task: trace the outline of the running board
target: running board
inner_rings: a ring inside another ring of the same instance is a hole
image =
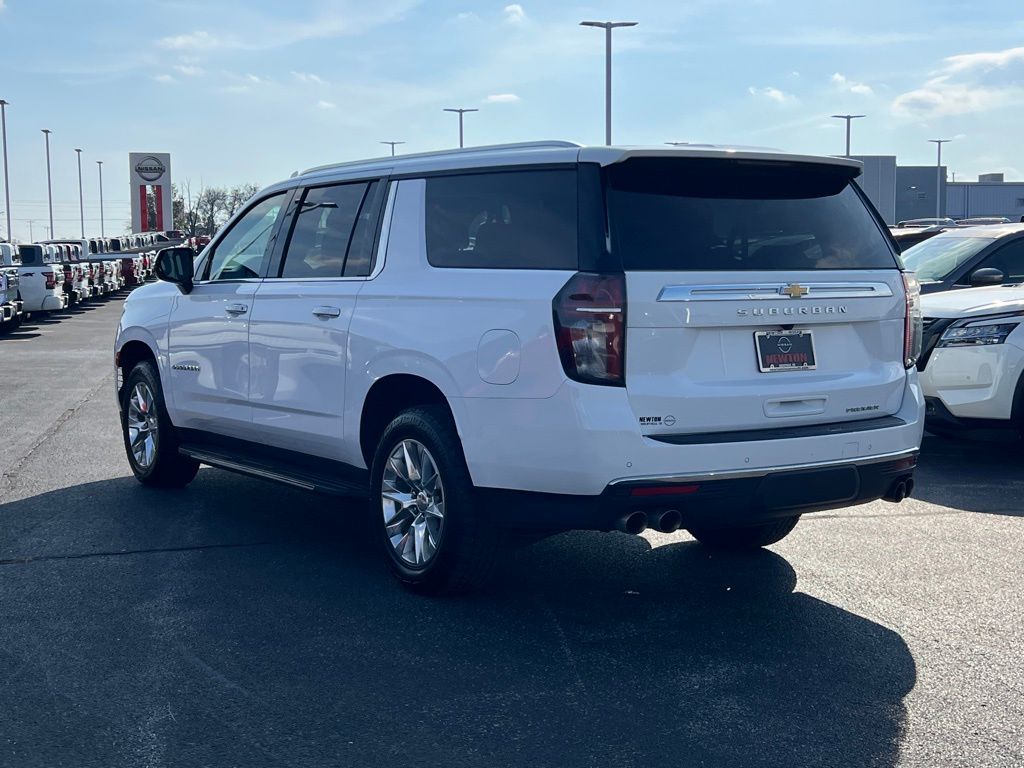
[[[179,447],[179,453],[207,465],[261,479],[288,485],[310,491],[338,496],[369,498],[369,483],[354,479],[345,479],[334,477],[325,477],[326,472],[322,474],[290,462],[269,461],[265,458],[224,451],[218,447],[185,443]],[[326,460],[310,458],[310,463],[333,463]]]

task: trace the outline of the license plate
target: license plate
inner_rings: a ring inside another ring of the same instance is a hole
[[[759,331],[755,333],[755,344],[760,372],[770,372],[800,370],[815,370],[816,364],[812,333],[808,330],[795,330],[791,331]]]

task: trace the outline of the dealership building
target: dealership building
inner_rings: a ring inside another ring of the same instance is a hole
[[[942,166],[937,173],[936,166],[899,166],[895,156],[854,156],[864,164],[864,172],[858,183],[878,209],[886,223],[894,224],[901,220],[936,217],[936,192],[940,199],[939,215],[960,218],[987,216],[1004,216],[1017,223],[1024,214],[1024,182],[1006,181],[1001,173],[983,174],[975,181],[947,181],[947,166]]]

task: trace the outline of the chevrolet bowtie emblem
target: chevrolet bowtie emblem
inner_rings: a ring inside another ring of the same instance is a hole
[[[786,286],[779,289],[779,293],[794,299],[803,297],[809,293],[809,289],[806,287],[795,283],[791,283]]]

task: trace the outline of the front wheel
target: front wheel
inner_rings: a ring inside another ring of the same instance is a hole
[[[157,370],[152,362],[140,362],[128,374],[122,392],[121,415],[124,444],[133,475],[142,483],[153,487],[180,488],[191,482],[197,474],[199,462],[179,454],[177,435],[166,410]]]
[[[485,582],[492,570],[503,538],[500,532],[480,515],[459,439],[450,415],[442,406],[415,407],[400,413],[387,427],[378,445],[372,468],[371,509],[390,570],[403,585],[420,593],[438,595],[465,592]]]
[[[773,544],[785,538],[795,527],[800,518],[798,515],[783,518],[759,525],[727,528],[692,528],[688,529],[692,536],[702,544],[718,549],[745,550],[755,549]]]

